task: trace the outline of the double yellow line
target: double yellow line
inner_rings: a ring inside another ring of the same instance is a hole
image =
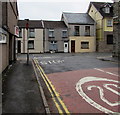
[[[70,114],[70,113],[64,103],[61,99],[59,93],[57,93],[55,89],[50,80],[49,80],[41,66],[39,64],[37,59],[35,59],[33,60],[40,73],[40,74],[42,77],[50,93],[52,97],[52,99],[54,102],[58,110],[59,114],[62,114],[60,115],[65,114],[71,115]]]

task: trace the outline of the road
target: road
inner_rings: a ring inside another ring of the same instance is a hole
[[[54,102],[59,113],[63,112],[64,113],[111,113],[120,112],[120,104],[119,99],[120,95],[119,91],[120,87],[120,83],[118,82],[120,77],[118,74],[118,64],[115,62],[106,61],[102,61],[96,58],[103,57],[108,57],[111,55],[104,53],[81,53],[83,54],[77,53],[79,54],[50,54],[34,55],[34,58],[40,69],[43,79],[45,78],[44,82],[46,83],[48,89],[52,96]]]

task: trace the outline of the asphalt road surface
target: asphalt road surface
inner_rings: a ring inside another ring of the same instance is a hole
[[[43,73],[43,77],[45,76],[46,81],[49,85],[47,86],[49,90],[49,91],[54,92],[50,95],[54,95],[53,100],[59,112],[68,113],[116,113],[120,112],[120,100],[119,102],[120,95],[119,91],[120,87],[120,83],[118,82],[120,77],[118,73],[118,65],[116,62],[106,61],[102,61],[96,58],[103,57],[109,57],[110,55],[111,54],[101,53],[85,53],[79,54],[81,53],[75,54],[67,54],[63,53],[65,54],[50,54],[34,55],[34,58],[40,67],[42,67],[41,71],[45,70],[44,71]]]

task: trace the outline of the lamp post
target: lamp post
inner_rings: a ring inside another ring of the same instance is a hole
[[[27,66],[29,63],[29,44],[28,46],[29,38],[29,34],[28,36],[29,32],[28,34],[29,24],[29,19],[24,19],[26,20],[26,24],[27,36]]]

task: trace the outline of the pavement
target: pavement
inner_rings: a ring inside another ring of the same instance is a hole
[[[31,58],[28,66],[26,63],[25,54],[23,57],[19,56],[17,62],[12,65],[10,65],[8,70],[7,71],[3,76],[3,85],[2,90],[3,88],[2,103],[2,112],[3,114],[8,113],[45,113],[45,110],[43,101],[38,85],[34,71],[31,60]]]

